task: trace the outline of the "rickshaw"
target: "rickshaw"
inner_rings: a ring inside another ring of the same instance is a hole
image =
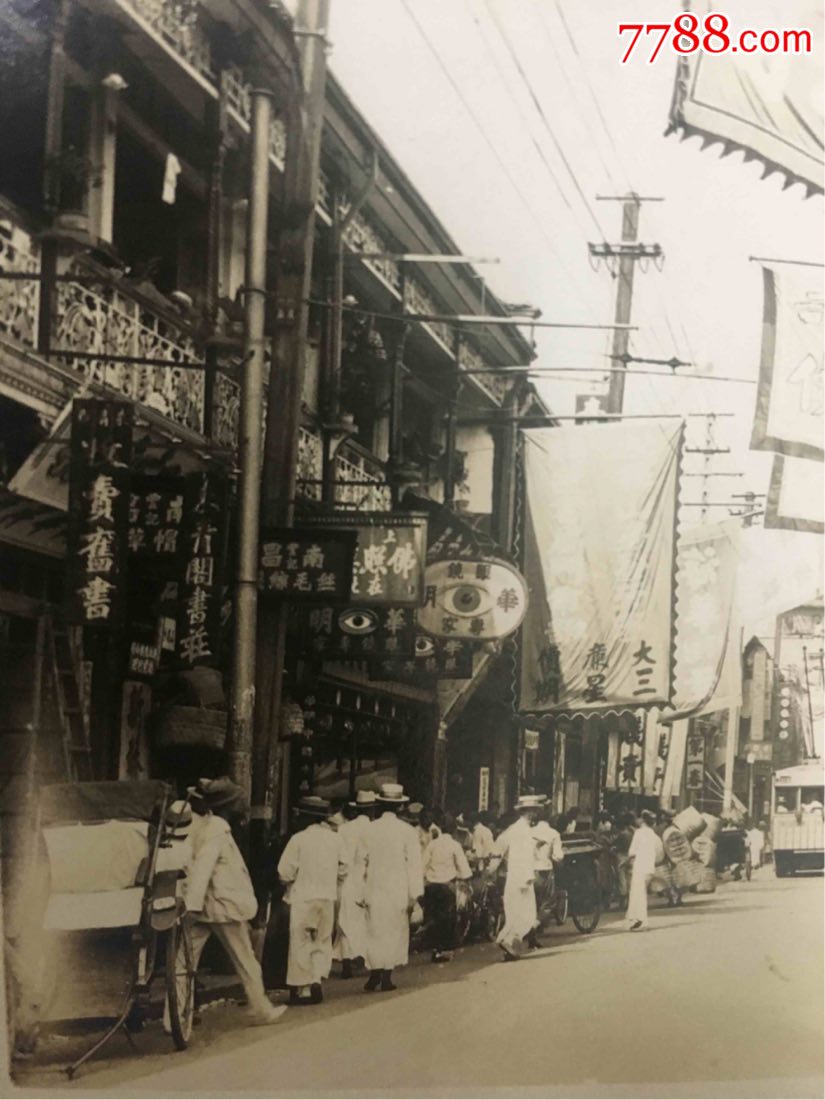
[[[604,880],[602,866],[606,856],[605,849],[586,834],[574,835],[562,837],[565,858],[556,871],[556,888],[564,904],[564,915],[558,923],[562,923],[568,913],[578,931],[583,934],[589,934],[595,931],[601,917]]]
[[[172,807],[173,793],[165,783],[154,781],[115,781],[58,784],[41,788],[39,804],[40,865],[46,885],[43,924],[42,974],[49,976],[41,1003],[41,1022],[108,1021],[102,1035],[64,1071],[70,1079],[118,1031],[138,1030],[148,1004],[151,981],[163,970],[167,1005],[167,1027],[176,1050],[186,1049],[191,1035],[195,1004],[195,968],[180,886],[186,859],[188,807],[177,813]]]

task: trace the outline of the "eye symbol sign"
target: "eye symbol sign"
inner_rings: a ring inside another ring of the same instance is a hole
[[[426,635],[420,634],[416,634],[415,651],[417,657],[427,657],[434,654],[436,648],[434,640]]]
[[[463,616],[480,616],[485,614],[493,607],[493,596],[485,585],[464,583],[446,589],[443,594],[442,605],[448,613]]]
[[[373,633],[379,626],[378,616],[373,612],[367,609],[350,608],[340,613],[338,617],[338,625],[343,633],[351,635],[367,635]]]

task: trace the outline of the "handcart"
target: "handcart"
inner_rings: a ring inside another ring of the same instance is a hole
[[[148,1006],[151,981],[162,970],[164,978],[167,1010],[164,1022],[178,1051],[187,1048],[194,1018],[195,969],[181,886],[189,841],[184,834],[192,811],[172,802],[172,791],[166,784],[154,781],[64,783],[42,788],[39,800],[39,830],[48,871],[48,897],[43,920],[43,973],[49,976],[42,1007],[41,1022],[93,1020],[108,1022],[103,1034],[65,1071],[70,1078],[120,1029],[128,1033]]]
[[[565,836],[562,841],[565,857],[556,872],[557,890],[567,899],[567,908],[575,926],[580,933],[587,934],[594,932],[601,917],[603,895],[606,882],[605,870],[606,850],[585,833],[578,836]]]

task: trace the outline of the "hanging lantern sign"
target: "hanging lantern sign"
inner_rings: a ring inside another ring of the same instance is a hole
[[[499,560],[474,561],[458,560],[444,560],[429,564],[425,571],[425,604],[418,612],[419,627],[438,637],[454,637],[481,640],[501,639],[513,633],[521,624],[527,608],[528,597],[525,579],[511,566]]]

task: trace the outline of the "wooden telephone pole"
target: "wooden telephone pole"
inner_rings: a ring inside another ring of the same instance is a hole
[[[641,202],[659,202],[665,200],[655,197],[642,197],[635,193],[622,196],[597,196],[597,201],[617,201],[622,203],[622,226],[621,243],[613,245],[607,243],[589,244],[590,255],[597,261],[604,260],[612,274],[618,278],[614,319],[618,326],[627,326],[630,322],[632,302],[635,267],[640,260],[653,260],[660,264],[664,256],[660,244],[647,245],[639,242],[638,233]],[[615,369],[611,370],[606,412],[620,415],[623,410],[625,375],[629,358],[629,328],[617,326],[613,334],[611,361]]]

